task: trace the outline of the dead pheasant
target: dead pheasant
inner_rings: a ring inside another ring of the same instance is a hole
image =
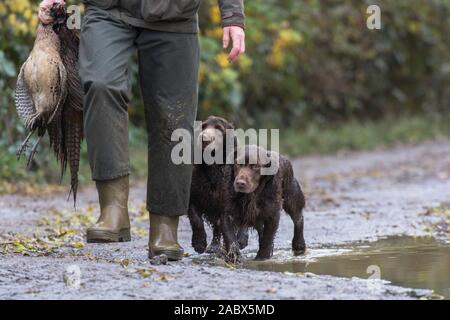
[[[61,165],[61,179],[69,163],[71,178],[71,187],[69,195],[73,192],[74,203],[76,203],[80,154],[83,127],[82,104],[82,91],[78,71],[78,56],[79,36],[77,30],[68,29],[66,22],[68,18],[64,2],[57,2],[49,9],[40,9],[45,10],[44,14],[48,14],[53,22],[49,24],[39,24],[34,46],[28,58],[21,68],[16,85],[15,101],[18,114],[23,119],[25,126],[30,132],[18,151],[18,158],[26,151],[31,136],[36,133],[38,138],[31,150],[28,160],[28,165],[31,163],[41,139],[48,133],[50,144],[58,161]]]

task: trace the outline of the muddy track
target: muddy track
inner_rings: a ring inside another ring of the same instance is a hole
[[[370,287],[365,279],[254,271],[230,267],[205,255],[197,256],[190,245],[191,232],[187,218],[182,219],[180,229],[181,243],[189,255],[182,262],[163,265],[151,265],[147,258],[148,219],[144,211],[145,185],[138,183],[132,188],[130,202],[133,230],[133,242],[120,244],[84,244],[83,230],[98,214],[94,189],[88,186],[79,195],[78,215],[74,215],[71,202],[65,202],[65,194],[58,193],[42,196],[4,195],[0,197],[0,299],[115,299],[308,299],[413,299],[429,293],[425,291],[398,287],[386,283]],[[385,150],[343,154],[336,156],[298,158],[293,161],[296,175],[301,181],[307,195],[307,208],[305,212],[305,237],[310,250],[358,241],[372,240],[391,235],[430,235],[448,242],[448,222],[445,217],[429,210],[450,202],[450,140]],[[293,227],[287,215],[283,215],[275,246],[284,258],[292,259],[289,250]],[[79,287],[70,286],[64,278],[69,266],[75,266],[81,271],[81,283]],[[248,260],[254,255],[257,243],[256,234],[252,232],[249,247],[243,251]]]

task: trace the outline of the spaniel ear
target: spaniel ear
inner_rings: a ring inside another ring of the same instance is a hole
[[[261,174],[260,179],[259,185],[258,188],[260,190],[262,190],[266,187],[265,186],[273,182],[274,180],[275,175],[273,174]],[[262,173],[265,168],[265,166],[260,168],[261,171]]]
[[[264,176],[272,177],[276,175],[278,171],[279,167],[279,154],[274,152],[268,151],[264,154],[265,157],[263,165],[261,167],[261,174]]]
[[[274,156],[270,151],[266,151],[268,152],[263,154],[266,158],[264,162],[261,167],[260,172],[261,173],[260,182],[258,188],[259,190],[263,190],[267,185],[272,183],[276,180],[274,178],[278,170],[278,165],[279,161],[278,157]]]

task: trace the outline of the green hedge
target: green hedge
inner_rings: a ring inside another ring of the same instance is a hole
[[[243,126],[286,127],[301,128],[307,123],[325,124],[345,120],[377,120],[385,116],[418,115],[425,113],[442,113],[448,111],[450,94],[450,0],[278,0],[246,0],[247,28],[247,55],[233,67],[226,64],[226,52],[221,49],[221,32],[216,0],[203,0],[201,11],[201,57],[199,119],[211,114],[224,115]],[[17,70],[28,54],[34,40],[30,10],[36,11],[38,1],[18,0],[5,0],[0,5],[0,102],[0,144],[9,145],[23,137],[22,124],[18,122],[12,99]],[[137,67],[133,66],[134,97],[130,107],[131,120],[140,127],[144,118],[137,80]],[[382,30],[370,30],[366,29],[367,7],[371,4],[378,4],[382,11]]]

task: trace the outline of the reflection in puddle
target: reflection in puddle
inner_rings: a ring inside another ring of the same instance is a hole
[[[404,237],[382,239],[376,242],[364,243],[333,249],[312,249],[302,258],[287,258],[287,253],[277,252],[272,260],[261,262],[248,260],[243,267],[254,270],[299,273],[307,272],[321,275],[329,275],[341,277],[355,277],[367,279],[379,271],[381,279],[389,281],[395,285],[411,288],[426,289],[432,289],[436,293],[450,300],[450,246],[429,237]]]

